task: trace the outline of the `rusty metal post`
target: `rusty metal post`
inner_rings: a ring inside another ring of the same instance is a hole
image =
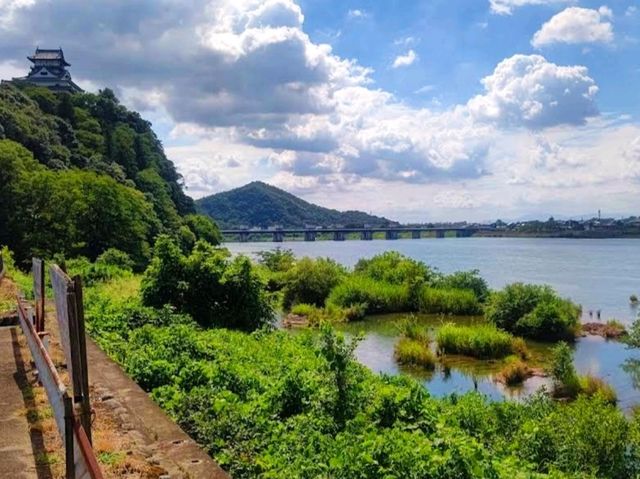
[[[65,415],[64,419],[65,423],[65,451],[66,473],[66,479],[75,479],[75,469],[74,446],[74,422],[73,407],[71,399],[69,396],[65,395],[63,399],[64,403],[64,409]]]

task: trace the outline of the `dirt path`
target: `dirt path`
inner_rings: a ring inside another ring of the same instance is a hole
[[[46,453],[43,444],[41,434],[36,430],[31,430],[28,416],[34,405],[34,399],[25,367],[25,361],[29,361],[23,357],[17,336],[22,333],[15,327],[1,327],[0,332],[0,477],[5,478],[27,479],[36,478],[51,478],[51,473],[45,460],[40,467],[36,467],[36,457],[42,459]]]

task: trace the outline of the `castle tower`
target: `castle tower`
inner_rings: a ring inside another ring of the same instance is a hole
[[[33,64],[29,73],[26,77],[18,78],[14,78],[14,81],[21,81],[48,88],[54,91],[64,91],[72,93],[84,91],[80,87],[73,82],[70,74],[66,67],[71,66],[66,61],[62,49],[43,49],[37,48],[35,52],[32,56],[27,57]]]

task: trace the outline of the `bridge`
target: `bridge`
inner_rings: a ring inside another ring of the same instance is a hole
[[[335,227],[331,228],[282,228],[260,229],[235,229],[221,230],[224,240],[231,241],[247,242],[252,239],[258,239],[270,235],[273,242],[283,242],[287,237],[291,238],[300,237],[309,242],[315,241],[320,235],[329,236],[335,241],[345,241],[349,235],[354,235],[365,241],[373,240],[375,234],[383,234],[385,240],[396,240],[403,235],[415,239],[420,239],[426,237],[445,238],[448,233],[456,237],[469,237],[477,233],[487,231],[494,231],[491,226],[470,226],[454,227],[440,226],[438,227],[374,227],[352,228]]]

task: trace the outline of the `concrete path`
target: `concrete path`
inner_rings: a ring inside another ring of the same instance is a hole
[[[43,453],[42,438],[37,431],[30,433],[26,412],[33,407],[33,397],[30,393],[28,377],[25,368],[25,363],[29,358],[23,358],[17,338],[22,334],[18,327],[0,327],[0,478],[28,479],[37,478],[41,479],[51,477],[51,473],[46,466],[37,469],[35,455]]]

